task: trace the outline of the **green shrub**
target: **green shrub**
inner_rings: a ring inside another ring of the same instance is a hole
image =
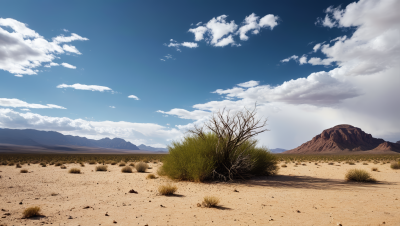
[[[95,171],[107,171],[107,165],[98,165],[100,166],[96,166]]]
[[[180,142],[173,142],[169,149],[169,155],[166,156],[162,168],[166,175],[173,179],[196,181],[202,181],[212,179],[216,179],[229,180],[238,178],[243,179],[258,175],[262,176],[275,174],[278,169],[277,162],[277,158],[273,155],[265,148],[256,148],[256,140],[248,140],[242,143],[237,149],[230,153],[225,153],[215,148],[218,146],[218,138],[216,134],[208,133],[202,137],[195,135],[188,135]],[[233,178],[225,178],[227,167],[230,168]],[[235,169],[234,163],[237,166]],[[226,163],[233,163],[229,165]]]
[[[348,170],[345,176],[346,180],[348,181],[365,182],[376,182],[376,180],[372,177],[370,173],[365,170],[359,169],[352,169]]]
[[[144,162],[140,162],[136,164],[135,167],[138,173],[139,172],[146,172],[146,169],[148,169],[148,164]]]
[[[69,173],[76,174],[80,174],[80,172],[81,174],[80,169],[76,168],[71,168],[69,171]]]
[[[25,209],[23,212],[23,216],[24,218],[28,218],[36,216],[39,216],[40,214],[40,207],[36,206],[32,207],[30,207]]]
[[[122,168],[121,171],[121,172],[126,173],[132,173],[132,168],[128,166],[126,166]]]

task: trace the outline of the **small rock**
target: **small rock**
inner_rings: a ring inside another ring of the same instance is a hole
[[[238,190],[234,189],[234,192],[240,192]]]
[[[159,206],[165,208],[165,206],[161,205]]]
[[[109,216],[107,211],[105,215],[105,216]]]
[[[4,215],[8,216],[12,215],[10,213],[5,213]]]
[[[89,206],[87,206],[82,209],[85,209],[92,208]]]
[[[129,193],[133,193],[138,194],[138,192],[133,189],[132,188],[129,192]]]
[[[113,223],[116,224],[117,223],[114,219]]]
[[[71,217],[70,215],[68,219],[73,219],[72,215]]]
[[[22,205],[23,204],[22,201],[18,204]]]
[[[297,213],[301,213],[298,209],[297,212]]]
[[[197,203],[197,207],[201,207],[201,204],[199,203]]]

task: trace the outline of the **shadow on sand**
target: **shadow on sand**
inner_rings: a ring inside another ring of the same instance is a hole
[[[369,187],[377,188],[382,187],[378,185],[393,185],[397,183],[384,182],[380,181],[372,183],[349,182],[344,180],[319,178],[307,176],[283,175],[275,175],[277,176],[262,177],[258,177],[251,180],[245,181],[240,182],[240,184],[246,185],[251,187],[256,186],[278,187],[281,188],[299,188],[308,189],[331,190],[341,190],[352,189],[356,187]]]

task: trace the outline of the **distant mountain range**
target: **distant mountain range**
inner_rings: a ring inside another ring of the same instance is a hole
[[[148,146],[142,144],[140,148],[130,142],[125,141],[124,139],[118,138],[111,139],[109,138],[104,138],[99,140],[95,140],[77,136],[65,135],[57,132],[49,131],[41,131],[30,129],[19,130],[17,129],[0,129],[0,143],[5,144],[17,145],[24,146],[33,146],[44,147],[48,146],[52,147],[65,146],[83,147],[98,148],[119,149],[130,150],[144,150],[154,152],[162,152],[167,151],[167,149],[159,148],[155,148]]]
[[[138,146],[140,150],[143,150],[155,152],[168,152],[168,149],[166,148],[156,148],[149,146],[147,146],[143,144],[142,144]]]
[[[338,125],[332,128],[324,130],[322,133],[316,136],[311,140],[294,149],[283,152],[286,154],[313,154],[336,153],[334,154],[343,153],[361,152],[368,153],[400,153],[400,141],[394,143],[386,141],[382,139],[375,138],[370,134],[368,134],[359,128],[349,125],[343,124],[345,125]]]
[[[270,152],[273,153],[281,153],[286,151],[286,149],[278,148],[274,148],[276,149],[270,149]]]

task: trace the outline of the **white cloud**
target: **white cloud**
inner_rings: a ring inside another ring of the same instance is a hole
[[[172,57],[172,55],[170,54],[168,54],[164,57],[167,59],[171,59]]]
[[[202,22],[199,22],[195,25],[198,26],[202,24]]]
[[[288,62],[293,59],[293,60],[297,60],[298,58],[298,56],[294,55],[285,59],[281,60],[282,64],[284,62]]]
[[[238,84],[238,86],[248,88],[252,87],[257,86],[259,85],[259,81],[254,81],[252,80],[250,81]]]
[[[80,55],[82,54],[77,50],[75,46],[71,46],[71,45],[64,44],[63,47],[64,50],[68,52],[70,52]]]
[[[20,109],[25,111],[29,110],[28,111],[30,110],[26,108],[32,108],[38,109],[40,108],[44,109],[46,108],[67,109],[61,106],[50,104],[43,105],[41,104],[31,104],[21,100],[13,98],[12,99],[4,98],[0,98],[0,106],[5,107],[21,108],[25,108],[26,109]]]
[[[48,67],[49,68],[53,66],[59,66],[59,64],[57,63],[51,62],[48,64],[43,66],[45,67]]]
[[[114,106],[109,106],[109,107],[114,109],[116,107]]]
[[[27,27],[27,25],[11,18],[0,18],[0,50],[0,69],[7,71],[12,74],[20,76],[25,75],[32,75],[37,74],[38,70],[36,69],[46,63],[48,65],[61,54],[65,54],[65,49],[59,44],[63,42],[69,42],[77,40],[89,40],[76,34],[72,34],[68,37],[58,36],[49,41],[31,29]],[[67,49],[72,51],[79,52],[74,46],[68,45]],[[11,29],[12,31],[6,30]]]
[[[128,98],[131,98],[136,100],[140,100],[137,96],[133,95],[129,95]]]
[[[19,77],[23,77],[23,75],[17,74],[16,74],[13,76]]]
[[[65,29],[62,30],[65,32],[69,32],[69,30]]]
[[[108,87],[95,85],[86,85],[77,83],[72,85],[61,84],[56,87],[59,88],[72,88],[78,90],[98,91],[102,92],[105,91],[112,91],[112,89]]]
[[[156,144],[160,147],[165,147],[165,144],[172,140],[177,140],[184,134],[176,128],[171,129],[154,123],[138,123],[121,121],[117,122],[111,121],[92,121],[81,119],[72,119],[65,117],[53,117],[36,114],[30,112],[24,113],[17,112],[10,109],[0,108],[0,128],[23,129],[33,129],[49,131],[56,131],[66,135],[82,136],[91,139],[101,139],[106,137],[113,138],[118,137],[131,142],[137,145],[141,144],[150,145]]]
[[[313,48],[314,53],[315,52],[319,50],[321,46],[321,43],[316,44]]]
[[[307,63],[307,55],[303,55],[299,60],[299,64],[301,65]]]
[[[26,111],[30,111],[30,109],[24,108],[25,109],[21,109],[19,110]]]
[[[74,69],[76,69],[76,66],[70,65],[72,64],[65,63],[61,63],[61,65],[67,68]]]
[[[181,43],[181,45],[189,48],[197,48],[198,46],[198,44],[193,42],[185,42]]]
[[[160,59],[161,61],[165,61],[165,59]]]
[[[240,44],[237,44],[234,39],[234,36],[239,35],[240,40],[247,41],[248,39],[247,33],[250,32],[253,34],[258,34],[261,28],[265,28],[269,27],[272,30],[277,24],[278,17],[271,14],[269,14],[260,19],[256,14],[252,13],[244,19],[244,21],[240,27],[236,24],[233,20],[229,22],[226,21],[227,15],[223,15],[213,18],[205,24],[204,23],[201,27],[198,23],[196,28],[194,28],[187,30],[195,35],[195,41],[200,41],[205,39],[207,43],[213,46],[218,47],[223,47],[228,45],[235,46],[240,46]]]

